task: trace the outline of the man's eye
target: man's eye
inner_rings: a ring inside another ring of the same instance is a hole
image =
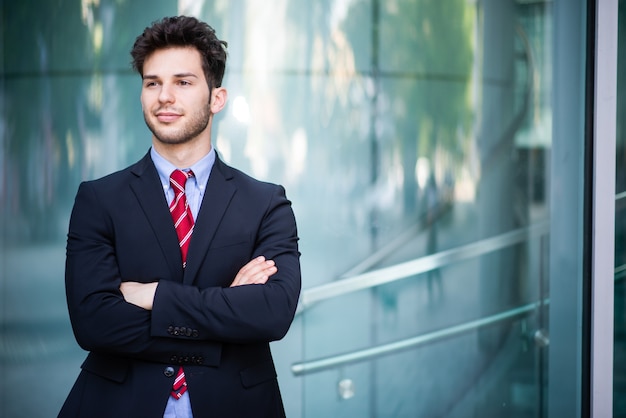
[[[188,85],[192,84],[191,83],[185,80],[181,80],[180,79],[179,84],[184,86]]]

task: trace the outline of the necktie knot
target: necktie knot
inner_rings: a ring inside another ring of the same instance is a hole
[[[184,193],[186,183],[188,178],[193,177],[194,173],[190,170],[186,172],[178,169],[176,169],[171,173],[170,178],[170,183],[174,190],[176,196],[180,193]]]

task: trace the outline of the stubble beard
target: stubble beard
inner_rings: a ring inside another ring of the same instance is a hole
[[[207,105],[191,115],[187,122],[180,127],[175,129],[169,126],[162,127],[156,122],[149,118],[146,111],[143,112],[144,120],[154,137],[161,143],[170,145],[183,144],[191,141],[207,129],[210,119],[211,114]]]

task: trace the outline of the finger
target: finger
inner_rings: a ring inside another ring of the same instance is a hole
[[[254,266],[249,269],[244,276],[245,281],[249,282],[257,280],[261,276],[265,276],[269,275],[274,274],[276,269],[275,264],[273,260],[268,260],[264,262]]]
[[[252,260],[242,267],[238,272],[233,281],[231,285],[232,286],[236,285],[241,282],[254,266],[260,264],[263,260],[264,262],[264,257],[260,256]]]
[[[264,284],[268,281],[270,276],[271,276],[277,272],[277,268],[274,266],[269,266],[258,272],[254,275],[247,278],[246,284]]]
[[[261,256],[254,258],[250,261],[239,270],[238,275],[244,275],[253,270],[259,266],[265,261],[265,257]]]
[[[261,262],[248,264],[246,269],[242,268],[232,283],[231,287],[247,284],[261,284],[266,283],[270,276],[276,273],[277,269],[273,260],[264,260]]]
[[[269,275],[274,273],[270,270],[261,269],[261,270],[249,271],[245,274],[238,276],[233,283],[234,286],[249,284],[259,283],[263,283],[268,280],[264,277],[269,277]]]
[[[259,265],[262,265],[266,260],[264,256],[258,256],[247,263],[244,267],[244,269],[249,269],[254,268]]]

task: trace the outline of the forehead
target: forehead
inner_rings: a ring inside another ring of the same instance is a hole
[[[143,67],[143,76],[168,76],[185,73],[192,73],[198,76],[203,76],[201,55],[197,49],[192,47],[169,47],[171,48],[160,49],[156,50],[145,59]]]

